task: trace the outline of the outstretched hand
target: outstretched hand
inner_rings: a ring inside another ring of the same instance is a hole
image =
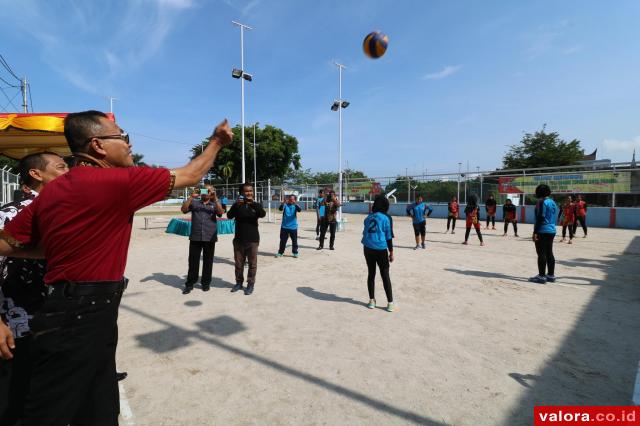
[[[222,122],[215,128],[211,139],[215,139],[222,147],[229,145],[232,141],[233,137],[233,133],[228,123],[228,119],[226,119]]]
[[[0,319],[0,358],[8,360],[13,358],[12,350],[15,349],[15,344],[13,335],[10,329]]]

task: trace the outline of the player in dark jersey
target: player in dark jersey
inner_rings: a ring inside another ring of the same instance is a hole
[[[453,197],[451,201],[448,205],[447,230],[444,232],[447,233],[450,228],[450,224],[452,224],[451,230],[451,234],[455,234],[456,221],[459,215],[459,205],[457,199],[457,197]]]
[[[508,224],[512,222],[514,231],[516,237],[518,237],[516,207],[513,203],[511,199],[507,199],[503,207],[504,228],[504,232],[503,236],[507,236]]]
[[[576,208],[576,219],[573,226],[574,235],[576,235],[577,227],[579,222],[584,233],[583,238],[587,238],[587,227],[586,222],[587,208],[587,204],[583,199],[582,195],[578,195],[576,203],[575,202]]]
[[[571,195],[569,195],[560,209],[558,219],[561,220],[562,230],[562,238],[560,242],[564,242],[566,238],[567,228],[569,231],[569,237],[568,244],[572,244],[572,239],[573,241],[575,231],[576,213],[576,206]]]
[[[495,230],[495,218],[497,207],[497,203],[493,195],[491,193],[485,203],[485,208],[487,216],[486,219],[486,228],[484,229],[489,229],[489,223],[492,222],[492,230]]]
[[[464,211],[466,216],[466,222],[465,241],[461,244],[467,245],[470,232],[472,225],[475,229],[477,234],[480,241],[480,245],[484,246],[482,234],[480,228],[480,224],[478,219],[479,209],[477,205],[477,200],[475,196],[471,195],[466,206]]]

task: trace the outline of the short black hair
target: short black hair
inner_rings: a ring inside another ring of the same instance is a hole
[[[318,193],[321,194],[319,193],[324,193],[324,189],[319,189]]]
[[[35,169],[42,171],[44,170],[47,164],[45,157],[47,155],[51,155],[60,157],[58,154],[48,151],[30,154],[24,157],[19,161],[18,168],[21,183],[23,183],[32,189],[40,183],[32,177],[29,173],[30,170]]]
[[[94,136],[98,135],[101,128],[100,118],[109,118],[103,112],[92,110],[81,112],[68,114],[64,120],[64,134],[70,149],[72,153],[86,152],[87,140]]]
[[[248,186],[253,188],[253,185],[251,183],[247,182],[240,184],[239,189],[240,194],[242,194],[244,190],[244,188]]]
[[[421,194],[415,194],[415,199],[417,200],[419,198],[423,198],[423,195]]]
[[[386,197],[382,195],[378,195],[374,200],[371,211],[374,213],[378,212],[385,213],[388,211],[389,207],[389,201]]]
[[[551,190],[549,186],[545,184],[541,184],[537,186],[535,190],[535,194],[537,198],[543,198],[548,196],[551,194]]]
[[[470,195],[467,201],[467,204],[470,205],[474,206],[477,205],[477,197],[474,195]]]

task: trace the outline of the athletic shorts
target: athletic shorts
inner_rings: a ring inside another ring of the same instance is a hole
[[[413,223],[414,232],[415,236],[424,235],[426,234],[426,221],[424,221],[420,223]]]

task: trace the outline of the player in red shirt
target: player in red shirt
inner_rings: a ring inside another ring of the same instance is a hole
[[[22,422],[24,426],[82,424],[118,425],[119,399],[115,365],[118,308],[126,283],[124,273],[134,211],[161,200],[173,189],[196,185],[211,167],[219,150],[231,142],[232,133],[226,120],[216,128],[205,150],[184,167],[173,170],[162,168],[134,167],[128,134],[101,112],[88,111],[68,115],[65,119],[65,137],[79,165],[49,184],[38,197],[6,226],[0,240],[0,255],[21,256],[36,255],[39,249],[26,249],[40,246],[47,261],[47,271],[43,280],[48,287],[48,297],[30,323],[33,334],[31,345],[32,375]]]
[[[562,218],[562,237],[561,242],[564,242],[566,238],[566,232],[568,227],[569,233],[569,239],[568,244],[572,244],[575,232],[576,212],[576,205],[573,201],[573,197],[569,195],[566,199],[560,210],[559,217],[558,219]]]
[[[512,222],[514,231],[516,237],[518,237],[517,218],[517,210],[511,199],[508,198],[503,206],[504,231],[503,236],[507,236],[508,224]]]
[[[486,228],[484,229],[489,229],[489,225],[491,221],[492,226],[492,230],[495,230],[495,219],[497,207],[497,202],[491,193],[485,203],[486,215],[487,213],[486,222]]]
[[[457,197],[453,197],[451,201],[448,204],[448,206],[447,230],[445,232],[446,234],[449,230],[452,221],[451,234],[455,234],[456,221],[459,215],[459,205],[457,201]]]
[[[582,195],[578,195],[576,203],[575,202],[576,208],[576,219],[573,226],[573,232],[575,236],[577,229],[578,222],[580,224],[584,233],[583,239],[587,237],[587,227],[586,223],[587,207],[587,203],[583,199]]]
[[[477,234],[480,241],[480,245],[484,246],[482,234],[480,229],[480,225],[478,217],[479,213],[479,208],[477,205],[477,200],[475,196],[471,195],[465,208],[466,221],[466,225],[465,240],[462,244],[467,245],[470,232],[472,225],[475,229]]]

